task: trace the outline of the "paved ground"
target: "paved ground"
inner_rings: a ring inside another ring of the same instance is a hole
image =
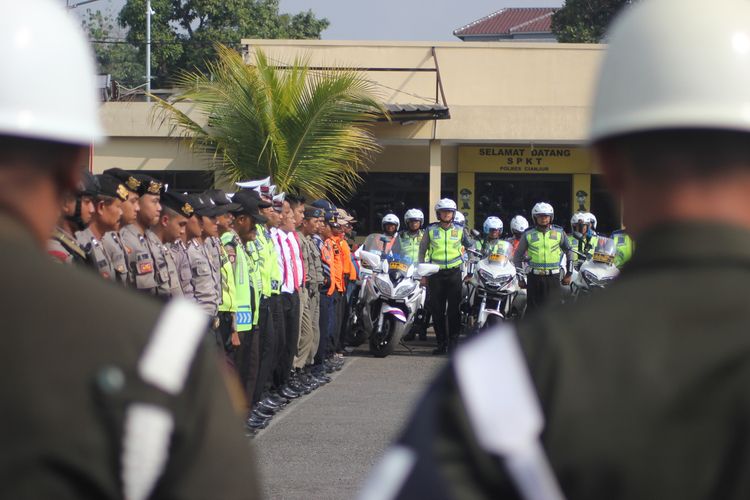
[[[365,351],[355,351],[348,359],[345,368],[336,374],[334,381],[292,404],[275,417],[271,424],[254,439],[263,479],[266,499],[322,499],[329,500],[354,498],[372,466],[408,418],[417,399],[436,370],[446,362],[446,357],[432,357],[429,352],[435,344],[415,342],[416,349],[412,355],[402,348],[386,359],[375,359],[367,355]]]

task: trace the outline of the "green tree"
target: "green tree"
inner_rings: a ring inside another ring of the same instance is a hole
[[[329,26],[328,19],[319,19],[310,11],[293,15],[279,13],[279,0],[152,0],[152,68],[155,86],[168,86],[181,69],[206,71],[208,62],[216,58],[214,47],[216,42],[238,49],[241,38],[282,38],[299,39],[320,38],[320,34]],[[138,46],[145,53],[146,23],[145,8],[146,0],[128,0],[117,18],[121,26],[129,29],[127,39]]]
[[[254,52],[254,65],[248,65],[240,54],[227,46],[217,45],[218,59],[207,64],[207,72],[194,71],[181,73],[176,80],[181,91],[171,102],[157,99],[159,113],[155,117],[171,124],[172,132],[187,138],[193,151],[206,156],[220,176],[229,181],[263,178],[270,175],[282,191],[304,194],[313,197],[333,196],[340,199],[351,193],[361,179],[357,171],[366,168],[372,156],[381,150],[370,129],[373,122],[387,112],[375,95],[373,84],[356,72],[343,70],[311,71],[304,60],[296,60],[290,65],[268,60],[261,50]],[[177,108],[178,103],[190,103],[209,123],[204,127]]]
[[[631,3],[631,0],[566,0],[562,8],[555,13],[552,19],[552,30],[560,43],[598,43],[602,40],[611,21],[624,6]]]
[[[145,59],[140,57],[137,48],[129,44],[121,43],[118,34],[119,30],[113,18],[98,11],[88,9],[86,18],[82,23],[85,31],[93,42],[93,47],[100,74],[111,74],[112,78],[125,86],[133,87],[144,83],[145,67]]]

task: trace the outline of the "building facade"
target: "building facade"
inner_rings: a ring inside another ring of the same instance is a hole
[[[547,200],[555,205],[558,223],[564,224],[577,209],[593,210],[604,232],[619,228],[619,205],[608,196],[585,145],[586,132],[594,79],[604,47],[600,45],[532,43],[481,43],[443,42],[439,43],[244,40],[246,59],[251,65],[254,51],[260,49],[281,66],[303,55],[315,69],[336,66],[359,69],[375,84],[380,97],[392,111],[393,120],[374,125],[374,132],[384,149],[363,176],[365,181],[355,195],[344,203],[356,210],[361,234],[377,229],[382,216],[392,211],[401,217],[407,208],[420,207],[432,219],[432,206],[443,196],[455,198],[473,226],[480,227],[486,215],[499,215],[506,224],[514,214],[528,215],[534,202]],[[95,172],[114,166],[152,172],[181,189],[199,189],[213,183],[207,160],[191,154],[182,138],[174,136],[150,103],[114,103],[105,103],[101,111],[111,140],[94,151],[93,164]],[[194,111],[187,105],[182,109],[190,115]]]

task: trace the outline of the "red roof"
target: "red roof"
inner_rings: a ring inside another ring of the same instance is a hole
[[[551,33],[551,23],[552,15],[559,9],[555,8],[505,8],[453,31],[456,37],[486,35],[510,35],[516,33]]]

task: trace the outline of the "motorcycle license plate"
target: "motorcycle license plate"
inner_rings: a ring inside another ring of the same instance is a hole
[[[404,272],[406,272],[408,267],[406,264],[398,262],[391,262],[389,265],[389,269]]]
[[[489,262],[498,263],[504,263],[507,259],[508,258],[504,255],[498,254],[491,254],[488,258]]]
[[[612,264],[614,261],[614,256],[605,255],[601,254],[594,254],[592,258],[593,261],[608,264]]]

